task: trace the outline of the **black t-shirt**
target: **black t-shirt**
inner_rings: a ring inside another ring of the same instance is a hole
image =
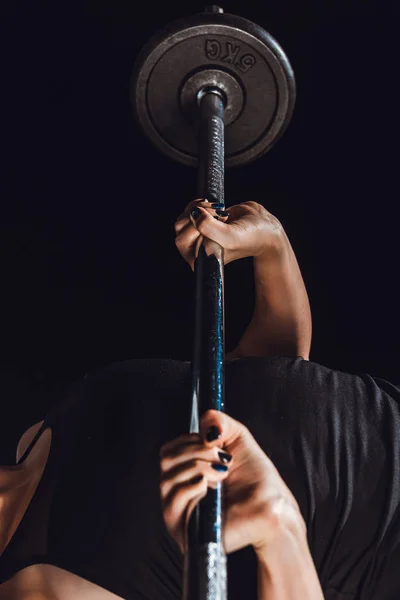
[[[87,579],[128,600],[180,600],[183,562],[179,549],[169,536],[163,523],[159,497],[159,450],[164,443],[189,430],[191,405],[191,362],[152,359],[127,361],[92,374],[71,388],[49,413],[34,442],[47,427],[52,428],[52,443],[48,462],[38,488],[18,528],[0,559],[0,582],[7,580],[18,570],[35,563],[53,564]],[[307,526],[309,544],[326,600],[398,600],[400,594],[400,391],[389,383],[366,375],[356,376],[331,370],[307,360],[277,358],[247,358],[226,363],[226,412],[246,425],[273,462],[298,501]],[[256,599],[256,559],[251,547],[228,556],[228,596],[231,600]]]

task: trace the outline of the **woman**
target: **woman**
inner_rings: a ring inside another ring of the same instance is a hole
[[[257,203],[248,202],[235,206],[217,222],[214,205],[199,200],[190,203],[176,223],[177,247],[191,268],[202,236],[217,241],[225,248],[225,263],[253,255],[257,302],[253,318],[238,346],[226,362],[226,415],[211,411],[202,416],[200,434],[187,434],[190,420],[190,363],[170,360],[129,361],[89,375],[66,394],[43,421],[25,432],[17,448],[17,466],[0,469],[0,598],[6,600],[61,600],[180,599],[186,523],[197,501],[218,481],[223,481],[226,500],[224,538],[228,559],[228,594],[230,599],[295,600],[397,598],[399,587],[398,565],[399,413],[399,393],[394,386],[365,375],[358,377],[337,372],[308,361],[311,338],[311,319],[307,295],[295,256],[280,222]]]

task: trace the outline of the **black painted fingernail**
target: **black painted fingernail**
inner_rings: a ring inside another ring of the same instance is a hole
[[[221,461],[225,463],[229,463],[232,459],[232,455],[231,455],[227,453],[222,452],[218,452],[218,454],[220,458]]]
[[[218,428],[219,427],[213,426],[211,427],[210,427],[207,433],[206,438],[208,442],[214,441],[220,437],[220,432]]]
[[[228,467],[226,465],[216,464],[212,464],[212,468],[219,472],[224,472],[228,471]]]
[[[192,217],[195,219],[196,219],[202,214],[199,208],[194,208],[191,212]]]
[[[221,209],[225,208],[225,205],[221,203],[212,203],[211,206],[211,208],[217,209]]]
[[[214,216],[214,219],[219,220],[220,220],[220,217],[218,216]]]
[[[229,211],[220,210],[216,210],[217,215],[219,215],[223,217],[228,216],[230,215]]]

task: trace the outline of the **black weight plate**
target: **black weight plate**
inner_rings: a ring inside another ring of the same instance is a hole
[[[247,163],[266,153],[281,136],[288,124],[293,113],[296,91],[294,75],[285,53],[275,40],[264,30],[248,20],[230,14],[200,14],[174,22],[151,39],[142,50],[137,59],[131,83],[131,98],[134,105],[137,118],[144,132],[157,147],[168,156],[186,165],[197,166],[197,128],[182,108],[181,93],[186,81],[197,72],[203,70],[228,73],[241,88],[242,106],[235,113],[235,120],[225,127],[225,167],[233,167]]]

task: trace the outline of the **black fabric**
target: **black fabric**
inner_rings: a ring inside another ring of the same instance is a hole
[[[7,580],[18,570],[35,563],[53,564],[87,579],[128,600],[181,600],[182,556],[164,527],[159,499],[159,452],[161,445],[189,429],[191,376],[189,362],[151,359],[128,361],[92,374],[71,389],[47,416],[38,437],[49,426],[52,430],[52,443],[48,462],[38,488],[18,528],[0,559],[0,582]],[[366,375],[357,376],[333,371],[310,361],[277,358],[248,358],[226,362],[226,412],[248,426],[263,449],[271,458],[298,501],[307,524],[309,545],[327,600],[397,600],[400,596],[400,447],[400,391],[389,383]],[[256,599],[256,559],[250,547],[228,557],[228,591],[230,600]]]

